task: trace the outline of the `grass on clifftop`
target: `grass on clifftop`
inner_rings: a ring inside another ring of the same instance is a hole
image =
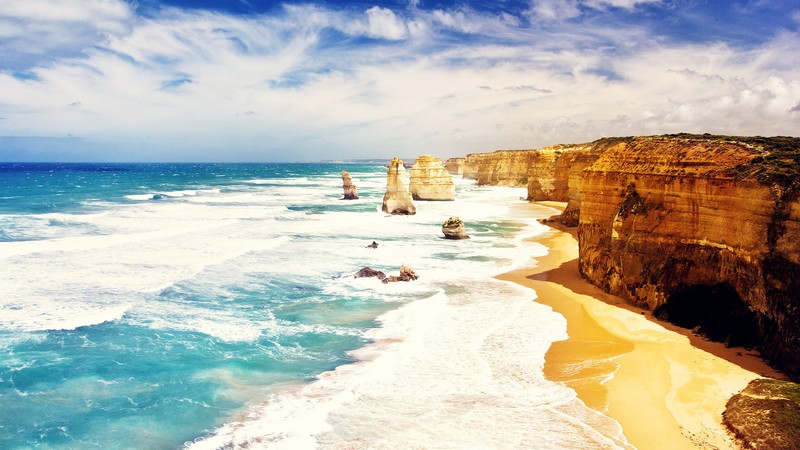
[[[730,399],[723,414],[723,422],[734,434],[747,449],[800,449],[800,384],[772,379],[762,378],[753,381],[740,393]]]
[[[770,137],[754,136],[750,137],[703,134],[702,135],[683,133],[658,136],[654,137],[678,139],[729,142],[739,142],[758,149],[761,154],[749,162],[731,169],[732,174],[738,178],[753,178],[765,184],[776,184],[785,188],[796,189],[800,186],[800,138],[785,136]]]

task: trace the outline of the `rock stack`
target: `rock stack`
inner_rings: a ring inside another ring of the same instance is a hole
[[[387,176],[386,192],[383,201],[382,211],[390,214],[399,215],[413,215],[417,212],[414,205],[405,180],[405,169],[402,161],[395,156],[389,165]]]
[[[410,172],[410,184],[409,189],[413,199],[418,200],[451,201],[455,199],[455,189],[452,177],[440,160],[429,155],[423,155],[418,157]]]
[[[442,226],[442,231],[444,235],[445,239],[459,240],[462,239],[469,239],[469,237],[465,231],[464,222],[458,217],[451,217],[447,220],[446,220]]]
[[[354,200],[359,198],[356,187],[352,182],[350,174],[345,170],[341,172],[343,183],[344,196],[343,199],[346,200]]]

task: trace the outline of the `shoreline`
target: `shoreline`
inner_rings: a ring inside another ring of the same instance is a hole
[[[588,406],[609,416],[619,422],[628,441],[639,449],[739,448],[734,438],[722,424],[722,413],[728,400],[754,379],[764,376],[784,379],[783,374],[771,368],[753,352],[738,348],[725,348],[723,344],[707,341],[688,330],[655,319],[650,312],[628,304],[620,298],[606,293],[582,278],[578,272],[578,244],[575,236],[576,230],[562,227],[557,224],[549,224],[551,229],[531,239],[549,248],[547,255],[537,258],[536,266],[513,270],[495,277],[534,289],[537,294],[536,302],[549,306],[566,318],[568,339],[553,343],[545,356],[544,374],[551,381],[563,383],[577,392],[578,397]],[[563,204],[543,201],[540,206],[563,209]]]

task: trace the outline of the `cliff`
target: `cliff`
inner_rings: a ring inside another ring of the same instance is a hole
[[[382,211],[394,215],[413,215],[417,212],[414,205],[406,183],[406,173],[403,161],[396,157],[389,163],[387,174],[387,178],[386,191],[383,200]]]
[[[800,375],[800,284],[800,138],[731,138],[714,136],[676,135],[602,140],[603,153],[582,171],[578,236],[580,249],[579,266],[581,274],[593,283],[638,305],[657,310],[655,314],[681,325],[696,328],[711,338],[734,345],[759,346],[763,354],[791,374]]]
[[[446,160],[444,165],[446,170],[452,175],[462,175],[464,170],[464,164],[465,158],[450,158]]]
[[[409,190],[414,200],[447,201],[451,201],[455,199],[455,188],[452,177],[444,167],[441,160],[428,155],[423,155],[417,158],[410,171],[410,179]]]
[[[500,150],[490,153],[478,153],[468,154],[465,159],[463,169],[463,178],[476,180],[476,185],[524,186],[528,185],[528,173],[538,154],[535,150]]]

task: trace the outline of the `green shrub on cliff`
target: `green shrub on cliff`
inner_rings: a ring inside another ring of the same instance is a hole
[[[743,444],[746,448],[757,449],[800,449],[800,384],[772,379],[762,378],[753,381],[740,393],[730,399],[723,414],[723,422]]]

